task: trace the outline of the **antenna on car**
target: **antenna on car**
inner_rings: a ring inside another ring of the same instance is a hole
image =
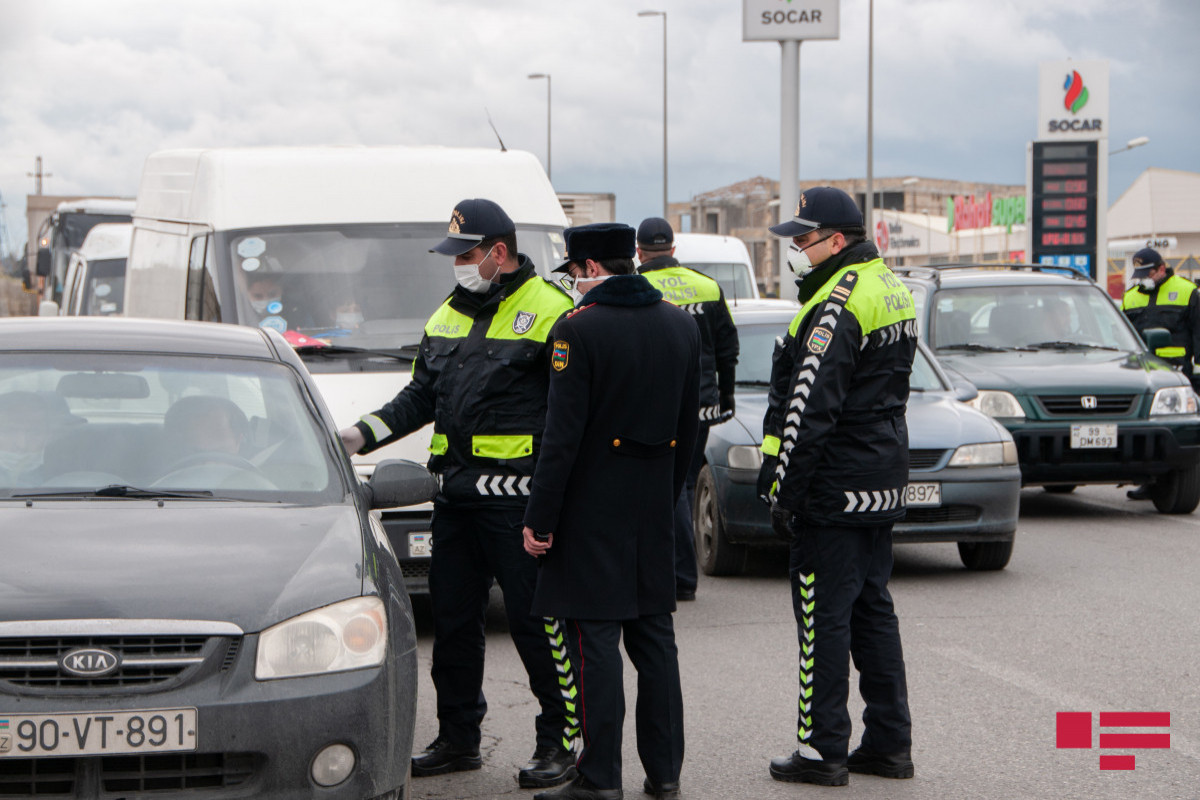
[[[488,121],[499,142],[502,153],[507,151],[507,150],[490,116],[490,113],[485,106],[485,113],[487,116]]]

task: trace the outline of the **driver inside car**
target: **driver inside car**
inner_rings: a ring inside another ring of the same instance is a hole
[[[164,429],[173,449],[172,457],[177,460],[192,459],[203,461],[201,454],[221,454],[240,457],[249,426],[246,416],[235,403],[221,397],[197,395],[181,398],[169,408],[164,417]]]

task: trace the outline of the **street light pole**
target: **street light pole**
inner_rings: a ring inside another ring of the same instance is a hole
[[[535,73],[527,75],[529,79],[538,79],[545,78],[547,82],[547,163],[546,167],[548,180],[552,180],[551,141],[551,75],[546,73]]]
[[[1130,140],[1126,144],[1126,146],[1110,152],[1109,156],[1122,152],[1147,144],[1151,140],[1146,136],[1141,136]]]
[[[668,106],[667,81],[667,12],[647,10],[637,12],[639,17],[661,16],[663,23],[663,219],[668,218],[668,183],[667,110]]]

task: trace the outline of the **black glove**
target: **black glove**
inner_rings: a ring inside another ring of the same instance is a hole
[[[735,399],[733,394],[721,394],[719,401],[719,408],[720,412],[717,421],[722,422],[727,420],[733,417],[735,412]]]
[[[772,504],[770,512],[771,516],[772,528],[777,538],[784,542],[790,543],[793,537],[791,526],[793,516],[792,512],[777,504]]]
[[[778,463],[778,457],[764,455],[757,482],[756,491],[760,500],[771,506],[773,502],[770,496],[771,489],[776,480],[776,470]]]

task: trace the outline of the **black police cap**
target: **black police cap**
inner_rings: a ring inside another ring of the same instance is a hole
[[[668,221],[660,217],[650,217],[643,220],[637,230],[636,239],[637,245],[645,249],[668,249],[673,245],[674,233]]]
[[[449,224],[447,237],[429,251],[454,257],[469,251],[485,239],[515,233],[515,224],[505,211],[496,203],[488,199],[479,198],[464,200],[457,204],[453,210]]]
[[[834,229],[862,227],[864,223],[862,214],[854,200],[845,192],[834,187],[813,187],[801,193],[793,219],[768,228],[772,233],[778,236],[790,238],[803,235],[815,229]]]

